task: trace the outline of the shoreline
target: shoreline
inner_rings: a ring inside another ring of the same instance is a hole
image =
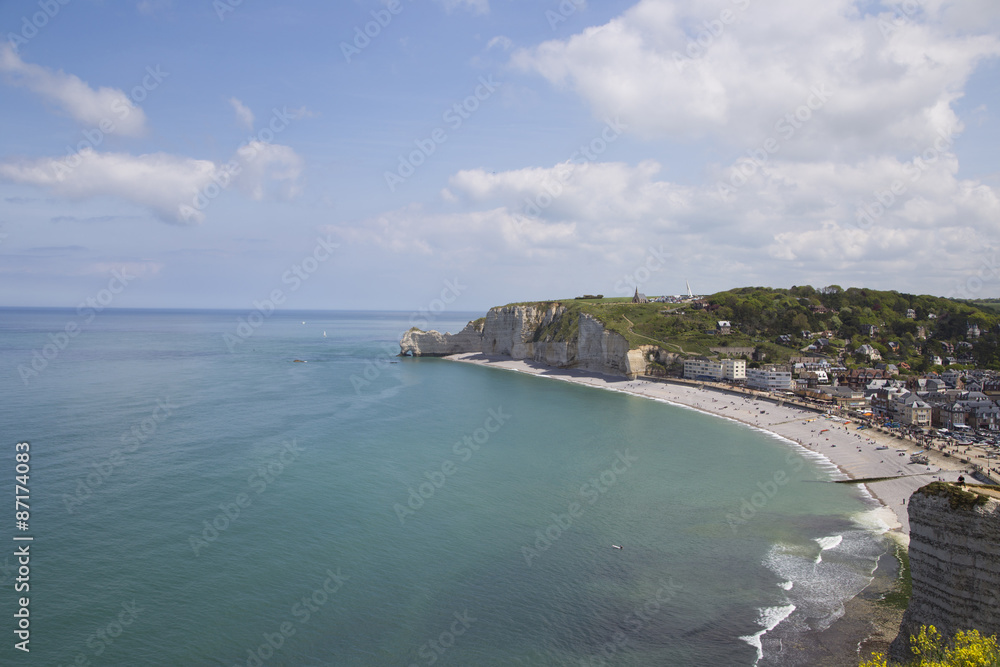
[[[626,378],[594,372],[550,367],[538,362],[472,353],[445,356],[446,360],[529,374],[610,391],[622,392],[738,422],[822,456],[847,479],[896,478],[888,480],[858,485],[882,507],[875,510],[887,537],[905,549],[909,541],[909,527],[906,501],[915,490],[935,480],[957,481],[959,474],[969,474],[970,465],[956,459],[930,454],[930,465],[910,464],[909,455],[923,450],[915,444],[873,429],[858,431],[856,426],[842,418],[793,405],[778,405],[771,399],[726,391],[709,386]],[[813,660],[810,664],[842,667],[855,666],[874,651],[885,651],[897,632],[904,610],[891,608],[881,602],[881,597],[894,587],[900,575],[893,548],[879,559],[869,585],[855,597],[845,601],[845,613],[825,630],[809,634],[800,647]]]
[[[771,399],[728,392],[712,387],[627,378],[588,371],[550,367],[536,362],[474,353],[448,355],[442,359],[534,375],[660,401],[741,423],[799,445],[827,459],[848,479],[895,478],[875,483],[859,484],[886,509],[881,517],[887,526],[889,535],[904,544],[908,543],[909,526],[905,500],[919,488],[938,479],[955,482],[960,474],[970,475],[971,465],[954,458],[946,458],[929,451],[930,465],[910,464],[909,455],[924,450],[914,443],[873,429],[858,430],[852,422],[794,405],[778,405]]]

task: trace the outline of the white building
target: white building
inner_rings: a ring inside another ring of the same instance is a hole
[[[742,359],[725,359],[721,361],[715,361],[704,358],[694,358],[684,360],[684,378],[689,379],[717,381],[728,380],[742,380],[746,378],[746,361]]]
[[[721,362],[709,360],[705,358],[684,359],[684,378],[689,379],[719,381],[723,378],[723,370]]]
[[[746,372],[746,383],[748,387],[766,391],[792,391],[794,388],[791,372],[786,371],[763,369],[748,369]]]
[[[746,379],[746,360],[742,359],[725,359],[721,361],[722,367],[722,375],[724,379],[733,381]]]

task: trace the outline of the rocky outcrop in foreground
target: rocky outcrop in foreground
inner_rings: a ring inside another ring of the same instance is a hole
[[[974,487],[965,492],[951,484],[937,482],[916,490],[909,502],[910,545],[909,555],[913,589],[911,600],[902,620],[899,633],[890,648],[890,657],[897,662],[909,662],[913,657],[909,649],[911,635],[918,635],[921,625],[934,625],[941,635],[950,639],[958,630],[976,629],[985,635],[1000,634],[1000,502],[978,496]]]
[[[628,341],[620,334],[607,330],[601,322],[587,314],[571,314],[560,304],[550,304],[543,306],[523,305],[498,307],[490,310],[485,319],[471,322],[458,334],[445,334],[435,331],[424,332],[416,329],[406,332],[400,342],[400,355],[441,356],[462,353],[478,353],[507,356],[513,359],[528,359],[559,368],[575,368],[617,375],[635,376],[646,371],[645,349],[630,349]]]

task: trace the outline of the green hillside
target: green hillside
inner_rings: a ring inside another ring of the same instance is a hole
[[[819,289],[803,286],[782,289],[747,287],[724,291],[703,298],[704,307],[699,309],[689,303],[679,304],[658,303],[632,304],[629,299],[580,298],[536,303],[532,305],[562,304],[572,312],[586,312],[625,337],[633,347],[652,344],[673,352],[707,355],[712,347],[753,348],[764,353],[768,362],[781,362],[798,355],[821,337],[829,344],[818,352],[834,360],[845,347],[852,352],[864,344],[872,345],[886,363],[907,364],[914,373],[932,370],[933,356],[951,357],[982,368],[1000,369],[1000,302],[967,302],[932,296],[855,288],[843,289],[835,285]],[[572,335],[577,317],[555,324],[567,330],[540,332],[540,337]],[[842,360],[847,366],[868,365],[869,359],[851,353]],[[714,333],[719,320],[732,322],[731,333],[724,335]],[[979,328],[979,337],[969,334],[971,324]]]

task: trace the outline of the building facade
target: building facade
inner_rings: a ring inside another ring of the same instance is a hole
[[[725,359],[720,361],[710,360],[702,357],[684,360],[684,378],[689,379],[715,381],[740,381],[746,379],[746,361],[742,359]]]
[[[765,391],[782,391],[789,392],[793,390],[794,386],[792,378],[792,373],[789,371],[766,369],[748,369],[746,372],[746,383],[748,387]]]

